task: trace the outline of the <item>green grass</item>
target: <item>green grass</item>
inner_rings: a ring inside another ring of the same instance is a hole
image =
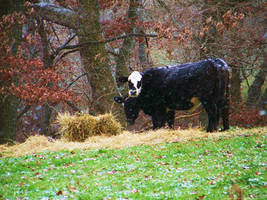
[[[20,157],[0,158],[0,199],[125,199],[217,199],[226,199],[237,198],[238,191],[231,188],[234,184],[239,188],[245,199],[267,199],[266,190],[267,183],[266,170],[267,159],[266,142],[266,135],[256,135],[249,133],[247,135],[238,137],[221,137],[217,139],[202,139],[198,141],[159,144],[151,146],[140,146],[122,149],[108,150],[104,149],[96,150],[83,150],[52,152],[46,152]]]

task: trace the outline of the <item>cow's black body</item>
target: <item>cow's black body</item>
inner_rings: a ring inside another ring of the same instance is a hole
[[[229,96],[229,70],[227,64],[222,59],[216,58],[218,59],[209,59],[198,62],[190,63],[169,67],[170,66],[152,68],[142,73],[142,84],[141,93],[136,97],[131,97],[125,100],[125,105],[126,117],[130,122],[130,112],[137,112],[141,109],[145,114],[152,115],[153,129],[163,127],[167,121],[170,127],[173,125],[174,117],[174,110],[189,110],[193,105],[190,101],[193,97],[197,97],[202,104],[208,114],[209,122],[207,129],[210,132],[217,130],[219,123],[219,117],[222,117],[223,121],[224,130],[229,129]],[[130,104],[136,108],[131,108],[132,111],[126,111]]]

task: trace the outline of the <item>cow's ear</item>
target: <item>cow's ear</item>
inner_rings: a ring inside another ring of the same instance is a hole
[[[116,96],[115,95],[114,100],[115,102],[120,104],[123,103],[124,99],[122,97]]]
[[[121,76],[118,78],[118,82],[124,83],[128,81],[128,76]]]

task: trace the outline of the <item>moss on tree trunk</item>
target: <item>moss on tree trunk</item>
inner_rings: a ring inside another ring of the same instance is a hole
[[[87,46],[81,48],[80,52],[83,65],[85,70],[88,74],[87,76],[89,85],[91,89],[90,94],[90,99],[89,112],[93,114],[104,113],[111,111],[111,109],[113,102],[113,97],[115,94],[115,86],[110,67],[108,61],[105,49],[105,45],[102,43],[100,44]],[[80,13],[85,13],[80,22],[79,26],[79,32],[78,34],[80,42],[81,43],[89,41],[99,41],[103,40],[102,33],[99,21],[99,8],[98,1],[94,0],[95,1],[80,0],[79,5],[80,9],[84,11]]]

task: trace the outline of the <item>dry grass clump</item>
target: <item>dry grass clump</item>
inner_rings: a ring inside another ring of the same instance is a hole
[[[87,113],[81,114],[70,115],[69,113],[60,113],[57,117],[56,123],[60,125],[59,131],[67,141],[77,141],[82,142],[90,136],[103,135],[116,135],[121,133],[122,129],[121,124],[117,121],[116,120],[112,114],[106,114],[95,117]]]

